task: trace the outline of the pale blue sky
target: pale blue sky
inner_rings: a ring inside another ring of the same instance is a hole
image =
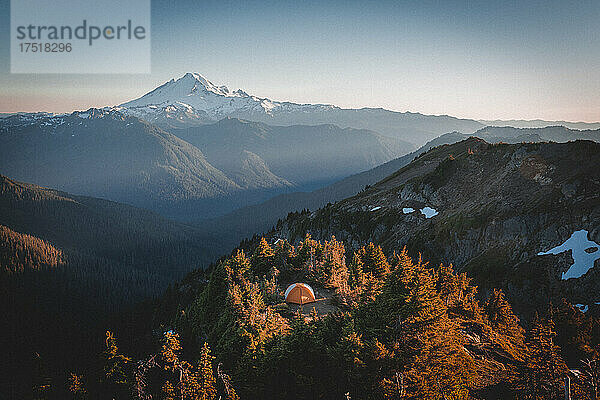
[[[344,107],[382,107],[394,110],[450,115],[480,119],[535,119],[600,121],[600,1],[518,1],[478,2],[387,1],[381,2],[329,1],[158,1],[152,1],[152,75],[11,75],[8,45],[9,29],[9,2],[1,0],[0,5],[0,64],[0,112],[47,110],[60,112],[119,103],[139,96],[170,79],[191,71],[201,73],[214,83],[276,100],[334,104]]]

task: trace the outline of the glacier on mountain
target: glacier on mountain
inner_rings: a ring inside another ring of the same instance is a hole
[[[228,116],[241,114],[246,115],[259,114],[268,115],[278,111],[326,110],[337,107],[329,105],[298,104],[287,102],[279,102],[268,99],[250,95],[240,89],[231,92],[226,86],[217,86],[198,73],[186,73],[182,78],[171,80],[139,98],[119,105],[117,108],[123,112],[144,119],[148,119],[149,115],[161,112],[168,114],[186,112],[191,114],[198,113],[211,120],[218,120]]]

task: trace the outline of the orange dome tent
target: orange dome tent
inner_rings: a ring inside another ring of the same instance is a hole
[[[289,286],[286,290],[285,295],[285,301],[289,303],[302,304],[310,303],[315,301],[315,295],[313,289],[308,285],[304,283],[294,283]]]

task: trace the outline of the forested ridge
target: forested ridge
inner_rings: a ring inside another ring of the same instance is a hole
[[[307,236],[295,246],[282,239],[273,244],[262,238],[246,244],[206,272],[196,271],[171,288],[156,306],[154,328],[148,335],[150,346],[136,357],[118,349],[118,337],[112,332],[106,332],[105,350],[99,354],[95,369],[73,370],[63,388],[74,398],[193,399],[269,399],[276,398],[323,399],[562,399],[564,378],[570,376],[573,399],[597,399],[600,322],[564,302],[539,310],[533,320],[524,322],[517,317],[501,289],[481,294],[465,274],[455,272],[452,265],[429,265],[426,260],[410,258],[404,248],[387,255],[373,242],[353,252],[338,240],[317,241]],[[283,294],[288,282],[307,281],[316,291],[318,301],[301,306],[285,303]],[[319,302],[327,302],[331,307],[323,308]]]

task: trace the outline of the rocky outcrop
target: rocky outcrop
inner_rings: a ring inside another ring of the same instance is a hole
[[[480,139],[471,138],[461,142],[433,149],[379,183],[357,195],[312,213],[294,214],[281,223],[274,234],[296,239],[308,232],[314,237],[324,239],[333,235],[356,248],[370,241],[382,244],[387,253],[405,246],[414,254],[420,253],[434,265],[438,263],[452,263],[458,270],[467,271],[475,280],[483,294],[494,287],[504,287],[520,312],[526,315],[550,300],[566,297],[571,303],[594,304],[600,301],[600,261],[596,260],[596,266],[579,278],[562,280],[562,273],[567,271],[574,261],[569,251],[554,255],[537,255],[564,242],[574,231],[583,229],[589,232],[588,240],[600,242],[600,144],[587,141],[560,143],[489,144]],[[419,211],[427,206],[439,213],[429,218]],[[404,213],[404,208],[414,208],[414,212]]]

